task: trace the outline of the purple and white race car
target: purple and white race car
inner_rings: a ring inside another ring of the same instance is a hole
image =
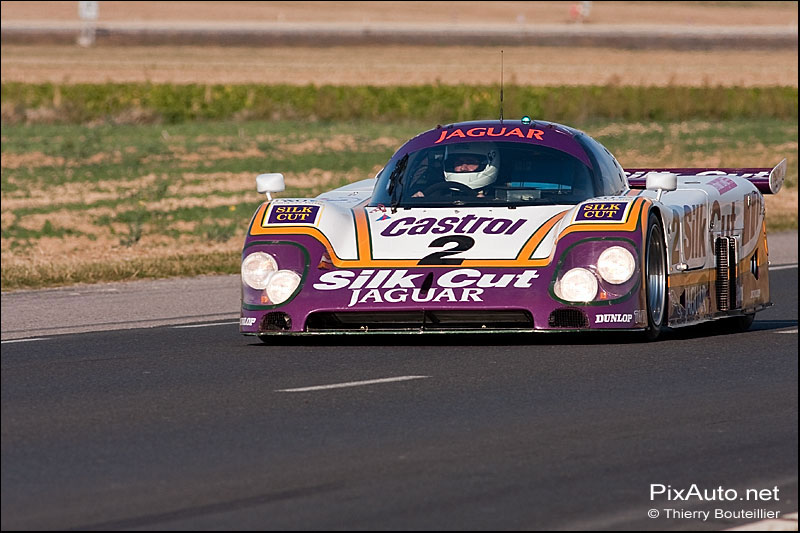
[[[271,194],[285,189],[282,174],[262,174],[257,179],[257,190],[269,196],[252,217],[243,250],[241,332],[268,341],[270,336],[345,333],[639,331],[643,339],[655,339],[663,329],[722,319],[736,330],[749,328],[755,313],[770,305],[764,193],[778,193],[786,172],[785,160],[773,168],[663,169],[624,169],[602,145],[578,129],[525,118],[521,120],[461,122],[424,132],[403,145],[375,178],[356,182],[309,199],[272,199]]]

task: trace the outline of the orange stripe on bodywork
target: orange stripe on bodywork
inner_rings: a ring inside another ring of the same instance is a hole
[[[642,221],[641,229],[642,233],[642,244],[643,250],[647,242],[647,234],[649,221],[648,217],[647,221],[643,220]],[[646,213],[649,218],[649,209],[652,205],[652,200],[648,199],[643,200],[642,210],[643,214]],[[666,239],[667,227],[662,227],[663,233],[665,238],[664,241],[665,250],[669,250],[669,244]],[[663,226],[664,223],[663,218],[661,221]]]
[[[519,253],[517,259],[524,260],[530,259],[533,254],[543,239],[558,222],[566,215],[567,211],[564,211],[553,216],[534,233]]]
[[[478,266],[501,267],[526,266],[546,266],[551,262],[553,253],[555,249],[551,250],[551,254],[546,258],[535,260],[531,258],[535,250],[550,231],[565,215],[567,211],[564,211],[553,216],[536,230],[519,252],[516,259],[510,260],[465,260],[461,266]]]
[[[704,269],[690,271],[670,273],[668,277],[668,286],[671,288],[678,288],[713,282],[716,278],[716,269],[712,268]]]
[[[368,221],[366,215],[365,209],[359,207],[353,210],[356,224],[356,232],[358,260],[372,260],[371,245],[371,238]]]

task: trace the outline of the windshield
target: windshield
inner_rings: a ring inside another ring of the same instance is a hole
[[[582,161],[562,151],[543,146],[511,142],[468,142],[426,148],[406,155],[390,163],[379,176],[371,205],[386,205],[402,207],[576,204],[596,195],[591,170]]]

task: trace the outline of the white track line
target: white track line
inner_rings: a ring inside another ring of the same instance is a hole
[[[45,338],[25,338],[23,339],[19,339],[0,341],[1,344],[11,343],[26,342],[45,340],[47,339]]]
[[[195,328],[215,326],[222,325],[227,325],[238,324],[238,322],[220,322],[218,323],[197,324],[191,325],[185,325],[173,326],[173,329],[188,328]]]
[[[779,331],[775,333],[784,334],[796,334],[798,333],[798,329],[796,328],[792,330],[783,331]]]
[[[297,388],[276,390],[275,392],[303,392],[323,390],[370,385],[374,384],[396,382],[428,378],[432,376],[400,376],[398,377],[386,378],[371,380],[348,382],[335,384]]]
[[[773,267],[769,267],[769,271],[775,271],[791,269],[795,269],[799,268],[797,263],[793,264],[790,264],[780,265]]]

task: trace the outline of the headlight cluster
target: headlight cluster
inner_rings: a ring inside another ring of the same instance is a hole
[[[563,299],[570,301],[583,302],[593,300],[597,293],[598,283],[594,274],[590,271],[581,267],[568,270],[561,279],[560,290]]]
[[[254,289],[265,290],[271,304],[280,304],[284,302],[294,293],[301,281],[301,276],[292,270],[279,270],[277,263],[273,256],[264,252],[255,252],[248,255],[242,262],[241,273],[243,282]]]
[[[591,268],[577,267],[569,269],[557,282],[555,288],[556,295],[564,300],[574,302],[589,302],[595,299],[598,293],[599,285],[598,275],[603,281],[613,285],[620,285],[630,280],[635,271],[636,262],[632,253],[624,247],[618,246],[611,246],[601,253],[596,264],[596,275]]]
[[[277,263],[271,255],[263,252],[254,252],[246,257],[242,263],[242,279],[246,284],[255,289],[266,289],[270,277],[278,270]]]
[[[601,253],[597,263],[598,272],[603,279],[609,283],[617,285],[625,282],[630,279],[634,272],[635,268],[635,260],[632,254],[626,249],[620,246],[612,246]]]

